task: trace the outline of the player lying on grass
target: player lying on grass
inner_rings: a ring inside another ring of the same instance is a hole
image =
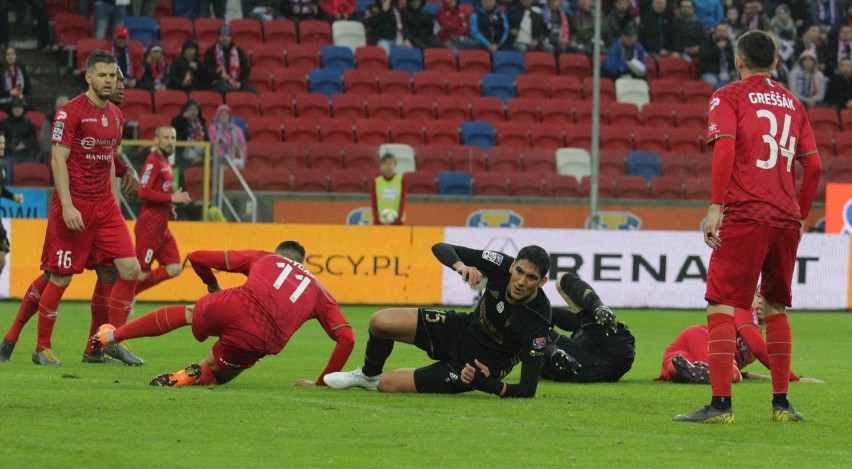
[[[467,392],[474,389],[504,397],[534,397],[544,357],[543,351],[550,322],[550,302],[541,288],[545,283],[550,266],[549,254],[538,245],[521,248],[516,259],[499,252],[472,249],[438,242],[432,248],[433,254],[442,264],[453,269],[471,286],[477,285],[485,274],[488,278],[484,292],[474,311],[469,314],[420,308],[392,308],[379,311],[371,317],[363,367],[350,372],[331,373],[323,378],[329,387],[340,389],[356,387],[387,392],[406,392],[452,394]],[[385,362],[391,353],[395,341],[414,345],[438,361],[425,367],[399,369],[382,374]],[[501,381],[518,362],[522,363],[520,384],[506,384]]]
[[[322,377],[329,373],[340,370],[347,360],[354,345],[354,334],[336,301],[302,264],[306,251],[297,241],[286,241],[279,244],[274,253],[252,250],[230,251],[195,251],[188,256],[194,270],[207,286],[210,293],[191,306],[178,305],[159,308],[117,329],[109,325],[102,326],[90,340],[95,347],[104,347],[130,338],[158,336],[190,324],[193,334],[200,343],[212,336],[219,337],[210,354],[199,364],[192,364],[175,373],[163,373],[150,381],[153,386],[211,385],[227,383],[265,356],[279,353],[302,324],[315,317],[336,345],[325,368],[316,381],[298,380],[294,385],[323,385]],[[242,286],[221,290],[212,269],[245,274],[248,278]]]
[[[657,380],[685,383],[693,383],[710,384],[708,357],[709,334],[707,325],[695,325],[687,328],[678,335],[674,342],[667,347],[663,355],[662,370]],[[733,377],[732,382],[737,383],[745,379],[759,379],[770,380],[770,376],[741,370],[758,359],[765,367],[770,368],[766,344],[762,335],[765,329],[763,308],[765,303],[759,292],[755,292],[751,309],[735,308],[736,336],[736,352],[732,363]],[[791,370],[789,376],[790,381],[822,383],[819,379],[801,377]]]
[[[552,308],[552,324],[562,329],[573,332],[570,338],[552,329],[548,332],[548,345],[544,348],[545,360],[540,377],[557,381],[580,382],[615,382],[631,369],[635,356],[635,339],[627,325],[622,322],[617,322],[614,314],[601,300],[592,287],[574,273],[568,272],[561,277],[557,285],[557,290],[568,305],[568,310],[561,308]]]

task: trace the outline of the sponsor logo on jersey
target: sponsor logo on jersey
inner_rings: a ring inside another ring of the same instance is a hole
[[[95,118],[83,118],[82,120],[81,118],[81,123],[97,122],[97,119]]]
[[[715,97],[711,99],[710,103],[710,107],[709,111],[713,112],[712,111],[720,104],[720,98],[716,97]]]
[[[58,141],[62,139],[63,135],[64,127],[64,123],[62,122],[56,122],[54,125],[52,133],[52,140],[56,140]]]
[[[503,260],[503,255],[498,252],[487,250],[482,251],[482,258],[487,261],[488,261],[497,265],[501,264]]]
[[[497,312],[502,314],[505,308],[505,306],[504,302],[501,301],[497,303],[496,308]]]
[[[163,192],[164,192],[168,193],[173,192],[173,182],[171,181],[165,181],[163,184],[162,188]]]
[[[484,209],[475,211],[469,215],[466,222],[466,226],[471,227],[490,227],[511,228],[522,227],[525,219],[519,214],[511,210]]]
[[[459,379],[459,375],[454,372],[450,371],[452,372],[449,372],[448,376],[445,380],[445,382],[449,383],[450,382],[457,382]]]
[[[546,343],[546,339],[543,337],[539,337],[541,338],[537,338],[533,339],[532,344],[532,349],[535,350],[541,350],[545,347]]]
[[[94,148],[97,142],[94,138],[90,137],[86,137],[82,139],[80,143],[83,148],[88,149]]]
[[[56,120],[62,120],[66,118],[67,118],[67,113],[64,111],[59,111],[56,116]]]
[[[107,116],[102,116],[101,122],[103,127],[108,127],[108,119],[105,117]]]
[[[708,127],[708,132],[707,130],[708,135],[713,135],[718,133],[719,132],[718,125],[714,122],[712,122]]]
[[[93,160],[105,161],[107,160],[111,161],[112,159],[112,154],[93,154],[87,153],[85,157],[86,159]]]
[[[152,164],[147,164],[144,168],[142,177],[140,181],[141,184],[144,185],[149,181],[151,173],[153,166]]]

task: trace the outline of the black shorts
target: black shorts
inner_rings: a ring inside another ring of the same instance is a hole
[[[626,324],[618,323],[618,332],[607,334],[603,326],[595,324],[588,324],[577,330],[570,339],[564,338],[556,342],[558,347],[576,359],[582,367],[575,373],[564,373],[551,367],[546,363],[542,371],[542,377],[557,381],[580,382],[615,382],[631,369],[635,356],[635,339]],[[550,335],[559,336],[552,330]],[[556,338],[550,337],[551,341]]]
[[[418,393],[458,394],[472,389],[460,381],[460,373],[465,365],[458,355],[458,345],[468,325],[468,315],[451,311],[440,311],[422,308],[418,309],[418,321],[414,343],[419,348],[427,352],[429,357],[439,361],[430,365],[416,369],[414,373],[415,386]]]

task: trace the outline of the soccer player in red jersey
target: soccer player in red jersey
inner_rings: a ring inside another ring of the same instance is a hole
[[[176,242],[168,227],[168,220],[176,215],[173,204],[184,204],[190,201],[190,195],[181,189],[174,191],[174,178],[171,165],[168,159],[175,152],[176,130],[171,126],[160,126],[155,131],[154,141],[156,149],[149,154],[143,166],[139,197],[142,201],[142,209],[134,229],[136,237],[136,254],[142,270],[136,290],[137,294],[167,279],[177,276],[182,270],[181,259]],[[151,270],[152,262],[156,259],[160,266],[155,270]]]
[[[785,308],[792,305],[791,287],[793,270],[804,221],[808,216],[820,178],[821,163],[805,107],[789,92],[768,76],[776,65],[777,48],[773,38],[764,31],[749,31],[738,39],[735,64],[741,79],[718,89],[710,99],[707,134],[708,144],[713,146],[712,191],[704,231],[704,242],[713,249],[708,270],[706,294],[709,336],[708,357],[712,395],[711,404],[694,412],[675,416],[674,421],[730,424],[735,421],[731,403],[732,363],[736,349],[736,327],[734,312],[736,308],[749,308],[754,294],[753,287],[760,280],[760,292],[765,301],[767,351],[773,386],[772,419],[776,421],[802,421],[802,415],[793,409],[788,400],[791,348],[791,332]],[[793,163],[795,159],[803,166],[802,186],[797,197]]]
[[[172,386],[225,384],[265,356],[279,353],[298,329],[308,320],[316,318],[336,345],[325,368],[315,381],[301,380],[292,384],[301,386],[314,385],[322,386],[324,375],[340,370],[347,360],[354,346],[354,333],[333,297],[302,264],[305,252],[303,247],[295,241],[285,241],[278,245],[274,253],[253,250],[231,251],[195,251],[189,255],[189,261],[210,292],[191,306],[177,305],[160,308],[116,329],[109,325],[103,325],[91,340],[97,348],[132,338],[158,336],[190,324],[193,334],[199,342],[211,336],[219,337],[210,354],[199,364],[192,364],[178,372],[160,374],[149,383],[155,386]],[[242,273],[248,277],[242,286],[221,291],[212,269]]]

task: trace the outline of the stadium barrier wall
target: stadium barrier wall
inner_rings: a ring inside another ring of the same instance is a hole
[[[825,233],[833,233],[852,234],[852,184],[831,183],[826,185],[826,214]]]

